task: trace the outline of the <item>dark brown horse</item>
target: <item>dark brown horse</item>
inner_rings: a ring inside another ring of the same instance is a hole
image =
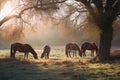
[[[76,51],[78,51],[79,55],[79,56],[83,57],[82,56],[79,46],[75,43],[68,43],[65,48],[65,53],[66,57],[71,57],[70,53],[72,52],[73,53],[73,57],[76,56]]]
[[[45,59],[49,59],[49,55],[51,50],[50,46],[46,45],[44,48],[42,55],[41,53],[41,58],[44,58],[45,56]]]
[[[91,56],[94,56],[94,52],[95,50],[97,55],[98,49],[98,48],[95,43],[90,43],[86,42],[81,45],[81,50],[83,58],[85,55],[86,57],[85,51],[87,50],[91,50]]]
[[[35,59],[39,59],[38,58],[37,54],[32,47],[28,44],[14,43],[12,44],[11,45],[11,52],[10,56],[11,58],[15,58],[15,54],[17,50],[18,51],[24,53],[24,58],[27,57],[28,59],[28,53],[30,52],[33,56]]]

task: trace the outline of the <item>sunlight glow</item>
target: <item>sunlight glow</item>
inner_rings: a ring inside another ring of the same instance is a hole
[[[12,5],[10,1],[7,1],[3,8],[0,12],[0,20],[1,20],[6,16],[13,14],[13,9]]]

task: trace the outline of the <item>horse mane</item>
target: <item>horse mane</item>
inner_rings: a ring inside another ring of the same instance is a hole
[[[27,46],[27,49],[28,47],[30,51],[28,52],[32,52],[30,53],[34,55],[32,56],[36,59],[38,59],[37,53],[35,51],[29,44],[23,44]]]
[[[30,51],[28,52],[35,53],[36,53],[34,49],[28,44],[23,44],[27,46],[27,49],[28,47]]]

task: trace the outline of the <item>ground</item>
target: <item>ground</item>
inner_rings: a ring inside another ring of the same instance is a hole
[[[30,53],[29,58],[30,59],[23,59],[23,54],[18,52],[17,51],[16,58],[17,59],[11,59],[9,58],[10,54],[10,51],[8,50],[0,50],[0,80],[120,80],[120,61],[114,61],[107,63],[92,63],[86,62],[91,58],[88,54],[88,57],[84,58],[80,58],[79,56],[75,58],[66,58],[64,54],[64,50],[62,50],[56,49],[52,51],[50,55],[50,59],[46,60],[45,59],[41,59],[35,60]],[[39,57],[40,57],[42,51],[40,50],[36,50],[37,53]],[[88,53],[89,55],[89,52]]]

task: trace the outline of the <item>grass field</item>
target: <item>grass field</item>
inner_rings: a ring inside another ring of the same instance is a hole
[[[116,61],[108,63],[87,63],[87,59],[88,60],[91,58],[88,54],[88,57],[84,58],[77,57],[75,58],[66,58],[64,55],[64,50],[55,49],[54,51],[53,49],[50,55],[50,59],[46,60],[44,59],[40,59],[40,58],[37,60],[33,59],[32,55],[29,55],[29,59],[23,59],[23,54],[18,52],[16,55],[16,59],[14,60],[9,58],[10,52],[9,50],[0,50],[0,80],[120,80],[120,61]],[[40,50],[36,50],[38,54],[39,58],[40,56],[42,51]]]

